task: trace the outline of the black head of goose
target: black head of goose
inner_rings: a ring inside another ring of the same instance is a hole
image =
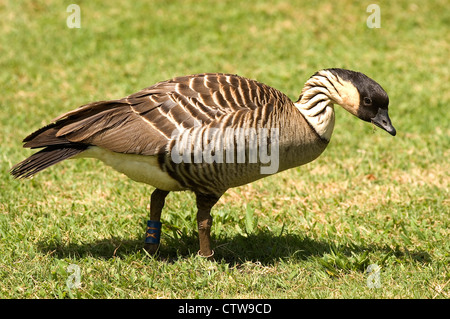
[[[24,147],[43,149],[11,168],[11,173],[15,178],[30,177],[40,171],[65,159],[87,157],[96,158],[134,180],[152,185],[156,188],[151,196],[150,219],[147,226],[145,248],[152,253],[156,252],[160,241],[161,226],[160,217],[167,194],[171,191],[192,190],[196,196],[198,212],[197,217],[201,256],[211,256],[210,229],[212,224],[211,209],[227,189],[248,183],[269,175],[310,162],[320,155],[328,145],[334,126],[334,104],[340,105],[350,113],[365,121],[373,123],[393,135],[397,134],[388,116],[388,96],[379,84],[362,73],[334,68],[317,71],[306,83],[297,102],[293,102],[283,93],[262,83],[235,75],[216,73],[201,74],[179,77],[158,83],[122,99],[89,103],[54,119],[50,124],[34,132],[24,139]]]

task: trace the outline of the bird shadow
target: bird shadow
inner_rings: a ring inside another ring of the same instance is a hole
[[[220,261],[234,265],[250,262],[258,262],[264,265],[271,265],[282,260],[304,260],[310,257],[321,257],[327,254],[335,254],[338,250],[340,255],[349,256],[356,254],[380,252],[385,255],[393,255],[399,258],[408,258],[420,262],[430,262],[431,256],[423,251],[408,251],[398,247],[394,249],[388,246],[382,246],[375,244],[362,245],[352,244],[338,244],[294,234],[277,235],[266,231],[248,235],[238,234],[224,237],[212,238],[212,245],[215,251],[214,260]],[[69,258],[79,258],[92,257],[101,259],[126,258],[137,254],[148,255],[144,250],[143,239],[111,237],[111,238],[84,243],[73,243],[51,242],[43,240],[38,243],[38,248],[42,253],[51,255],[58,259]],[[165,238],[155,257],[158,260],[173,263],[180,259],[186,258],[197,254],[198,244],[197,236],[181,235],[176,238],[172,237]]]

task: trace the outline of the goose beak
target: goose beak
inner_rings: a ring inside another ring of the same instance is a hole
[[[373,118],[370,119],[372,123],[386,131],[393,136],[397,135],[396,134],[396,130],[391,123],[391,121],[388,115],[388,113],[387,109],[383,109],[379,108],[377,115]]]

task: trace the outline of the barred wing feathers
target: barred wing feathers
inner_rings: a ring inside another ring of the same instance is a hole
[[[55,119],[54,123],[34,133],[25,139],[25,147],[33,148],[69,142],[100,146],[115,152],[148,155],[153,155],[163,152],[174,131],[207,124],[219,119],[225,114],[236,113],[247,113],[237,111],[244,111],[254,110],[261,106],[275,103],[275,99],[285,95],[263,84],[234,75],[222,74],[202,74],[180,77],[158,83],[120,100],[95,102],[81,107],[65,114]]]
[[[283,105],[291,101],[281,92],[264,84],[235,75],[216,73],[207,73],[178,77],[158,83],[122,99],[107,101],[100,101],[87,104],[54,119],[52,123],[36,131],[24,139],[24,148],[46,148],[38,153],[44,163],[46,154],[51,150],[52,160],[26,176],[32,175],[47,167],[81,152],[92,144],[115,152],[131,154],[154,155],[166,152],[173,133],[199,125],[213,124],[217,126],[242,125],[256,126],[264,122],[275,104]],[[31,157],[13,167],[12,172],[14,176],[24,176],[24,163],[28,163],[28,173],[32,169]]]

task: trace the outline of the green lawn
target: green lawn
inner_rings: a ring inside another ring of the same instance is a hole
[[[447,1],[379,1],[381,28],[368,28],[366,21],[370,14],[366,10],[371,1],[211,1],[76,1],[81,10],[81,28],[68,29],[66,8],[72,1],[0,1],[0,298],[450,298],[449,137],[450,67],[450,14]],[[8,173],[11,166],[33,152],[20,146],[22,138],[60,114],[91,101],[120,98],[172,76],[204,72],[229,72],[256,79],[277,88],[296,99],[309,76],[320,68],[341,67],[363,72],[381,84],[390,95],[390,116],[398,133],[395,138],[336,107],[336,126],[330,146],[319,159],[311,163],[227,192],[213,210],[213,243],[216,261],[208,261],[195,256],[198,249],[194,196],[187,192],[170,194],[162,217],[163,225],[162,246],[158,256],[150,257],[143,251],[143,236],[148,215],[151,187],[133,182],[93,160],[66,161],[39,174],[31,180],[14,180]],[[367,269],[373,263],[380,267],[378,288],[369,286]],[[80,271],[80,287],[67,288],[75,276],[67,266],[74,264]]]

